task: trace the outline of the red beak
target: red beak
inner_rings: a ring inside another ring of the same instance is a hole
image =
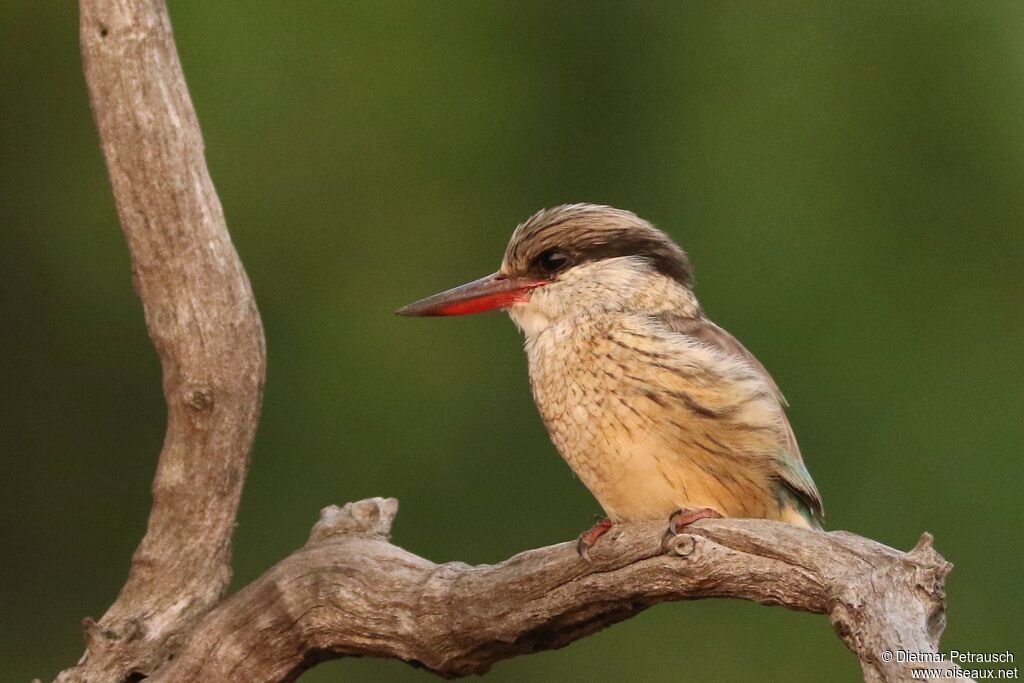
[[[399,315],[408,316],[449,316],[470,314],[506,308],[513,304],[527,301],[531,290],[546,283],[546,280],[521,277],[507,277],[500,273],[496,273],[434,295],[408,305],[395,312]]]

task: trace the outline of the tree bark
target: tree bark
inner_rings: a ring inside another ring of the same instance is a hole
[[[205,164],[202,137],[180,65],[166,8],[161,0],[82,0],[80,4],[80,39],[90,99],[123,230],[130,250],[134,285],[143,305],[147,326],[162,365],[169,422],[152,490],[153,502],[146,533],[134,555],[129,576],[116,601],[99,621],[85,620],[87,651],[78,665],[59,676],[58,681],[125,680],[135,671],[152,672],[174,651],[198,619],[222,599],[231,575],[231,538],[258,417],[265,372],[264,334],[250,285],[228,233],[223,213]]]
[[[592,563],[579,558],[573,542],[527,551],[495,566],[436,565],[386,541],[398,501],[378,498],[325,509],[307,544],[209,613],[173,662],[153,676],[154,681],[242,680],[256,682],[290,681],[321,660],[346,656],[393,657],[448,678],[484,673],[497,661],[518,655],[559,648],[661,602],[730,596],[829,616],[837,633],[860,660],[867,681],[910,681],[910,666],[885,660],[885,651],[935,652],[945,621],[943,584],[951,566],[933,549],[927,533],[909,554],[846,532],[821,533],[767,520],[705,520],[663,543],[664,522],[615,526],[592,550]]]
[[[501,659],[565,645],[660,602],[727,596],[828,615],[837,633],[859,659],[867,681],[910,681],[908,666],[886,660],[885,652],[935,653],[945,622],[944,580],[951,567],[932,547],[928,535],[908,554],[845,532],[820,533],[762,520],[704,520],[662,543],[662,524],[621,525],[600,540],[587,563],[567,544],[527,551],[495,566],[437,565],[390,544],[387,539],[398,502],[379,498],[326,509],[306,545],[227,600],[231,537],[259,413],[265,370],[264,336],[250,285],[232,243],[206,166],[200,130],[182,74],[163,0],[81,0],[81,44],[91,103],[132,263],[133,278],[163,370],[169,423],[155,479],[148,529],[132,560],[129,576],[117,599],[99,621],[85,620],[86,653],[57,681],[290,681],[324,658],[361,655],[398,658],[447,678],[482,672]]]

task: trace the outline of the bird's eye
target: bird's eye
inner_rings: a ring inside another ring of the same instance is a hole
[[[553,249],[543,252],[538,256],[536,261],[541,270],[549,274],[557,272],[567,267],[570,263],[568,255],[561,251]]]

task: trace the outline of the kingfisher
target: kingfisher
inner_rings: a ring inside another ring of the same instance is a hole
[[[734,337],[709,319],[695,296],[690,258],[668,235],[631,212],[603,205],[567,204],[537,212],[513,231],[498,272],[405,306],[396,313],[407,316],[452,316],[504,309],[524,335],[532,396],[555,447],[608,515],[579,537],[577,549],[585,559],[596,540],[618,522],[669,519],[668,534],[677,534],[698,519],[721,517],[764,518],[820,530],[824,514],[821,497],[806,467],[785,412],[786,400],[765,367]]]

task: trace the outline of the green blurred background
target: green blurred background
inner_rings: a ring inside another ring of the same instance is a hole
[[[413,299],[494,270],[513,226],[538,208],[567,201],[595,201],[629,208],[664,228],[691,252],[705,309],[765,361],[791,401],[791,419],[829,512],[827,522],[907,550],[926,529],[952,563],[945,649],[1024,652],[1021,493],[1024,200],[1024,4],[1017,2],[813,3],[255,2],[180,0],[171,6],[181,56],[205,135],[209,165],[263,314],[270,354],[265,406],[236,534],[236,587],[302,544],[321,506],[380,494],[401,499],[394,541],[435,561],[495,562],[523,549],[573,539],[599,509],[552,448],[531,401],[518,334],[502,314],[449,320],[401,320],[390,312]],[[4,1],[0,6],[0,371],[3,381],[1,424],[0,680],[48,679],[82,653],[81,618],[101,615],[117,593],[144,527],[164,419],[158,363],[146,334],[82,82],[74,3]],[[565,649],[499,663],[489,676],[495,680],[859,681],[859,668],[822,618],[730,600],[660,606]],[[432,678],[395,661],[344,660],[321,665],[303,681],[426,681]]]

